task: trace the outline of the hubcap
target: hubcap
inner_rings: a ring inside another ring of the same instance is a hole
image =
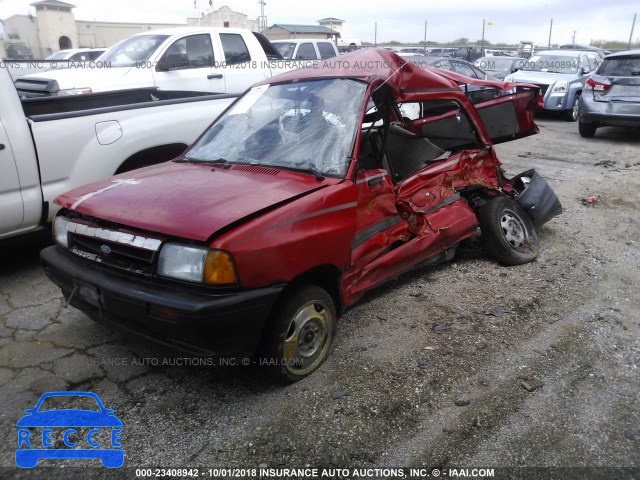
[[[297,375],[303,375],[314,369],[325,357],[331,344],[332,327],[333,321],[331,310],[321,301],[311,301],[301,307],[294,315],[288,328],[283,345],[284,360],[289,371]]]
[[[519,217],[513,212],[509,210],[503,210],[500,221],[502,233],[503,233],[504,237],[511,246],[517,249],[521,248],[525,245],[526,239],[526,229]]]

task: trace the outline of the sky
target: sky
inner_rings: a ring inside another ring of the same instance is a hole
[[[433,2],[410,0],[394,2],[387,0],[324,0],[318,1],[266,0],[265,12],[269,25],[277,23],[316,24],[316,20],[327,17],[335,17],[345,20],[343,37],[374,42],[374,26],[377,21],[377,41],[420,42],[424,37],[424,21],[428,21],[427,40],[445,42],[464,37],[473,41],[482,38],[482,21],[486,20],[485,38],[491,42],[517,43],[521,41],[532,41],[540,46],[548,43],[550,21],[553,17],[552,43],[561,44],[570,43],[575,30],[575,43],[587,44],[592,40],[616,40],[628,42],[634,13],[640,14],[640,0],[492,0],[488,1],[460,0]],[[193,0],[66,0],[76,6],[74,12],[76,19],[84,20],[185,23],[186,18],[209,10],[209,0],[196,0],[199,8],[195,9]],[[259,0],[213,0],[213,9],[226,5],[255,19],[260,13]],[[15,14],[35,13],[28,0],[0,0],[0,20]],[[632,42],[640,41],[640,18],[637,19]]]

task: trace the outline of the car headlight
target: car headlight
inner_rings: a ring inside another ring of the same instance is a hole
[[[555,83],[555,84],[552,91],[554,93],[560,93],[565,94],[568,90],[568,82],[566,81],[559,81]]]
[[[236,269],[230,254],[224,251],[174,243],[167,243],[161,249],[158,262],[157,274],[161,276],[194,282],[216,285],[227,285],[237,283]]]
[[[57,244],[63,247],[68,248],[68,226],[69,222],[68,218],[61,216],[56,216],[53,223],[53,236]]]
[[[85,88],[75,88],[59,90],[57,93],[57,96],[68,96],[73,95],[88,94],[92,93],[92,89],[87,87],[83,87]]]

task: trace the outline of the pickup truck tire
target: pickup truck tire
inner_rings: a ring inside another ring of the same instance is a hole
[[[585,123],[580,121],[578,126],[579,128],[579,134],[583,137],[587,138],[591,138],[595,135],[597,128],[597,126],[593,124]]]
[[[579,116],[579,107],[580,93],[577,93],[574,98],[574,101],[571,108],[563,112],[565,121],[574,122],[578,120]]]
[[[300,285],[285,293],[281,301],[276,306],[264,335],[261,362],[275,379],[284,383],[295,382],[309,375],[320,367],[329,355],[334,336],[337,316],[334,301],[324,289],[314,285]]]
[[[481,207],[478,213],[478,217],[484,242],[492,256],[504,265],[519,265],[533,261],[539,254],[539,240],[532,221],[522,208],[515,202],[509,198],[503,197],[496,197],[491,200]]]

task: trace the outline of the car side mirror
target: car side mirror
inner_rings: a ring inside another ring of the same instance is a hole
[[[24,413],[28,414],[32,414],[35,413],[35,409],[26,409],[25,408]]]
[[[156,66],[156,71],[161,72],[166,72],[170,70],[170,67],[167,61],[165,60],[159,60]]]
[[[586,75],[590,73],[590,72],[589,68],[585,67],[581,67],[580,69],[580,73],[583,75]]]
[[[104,413],[105,412],[106,414],[110,414],[109,415],[114,413],[116,411],[113,409],[105,409]]]

